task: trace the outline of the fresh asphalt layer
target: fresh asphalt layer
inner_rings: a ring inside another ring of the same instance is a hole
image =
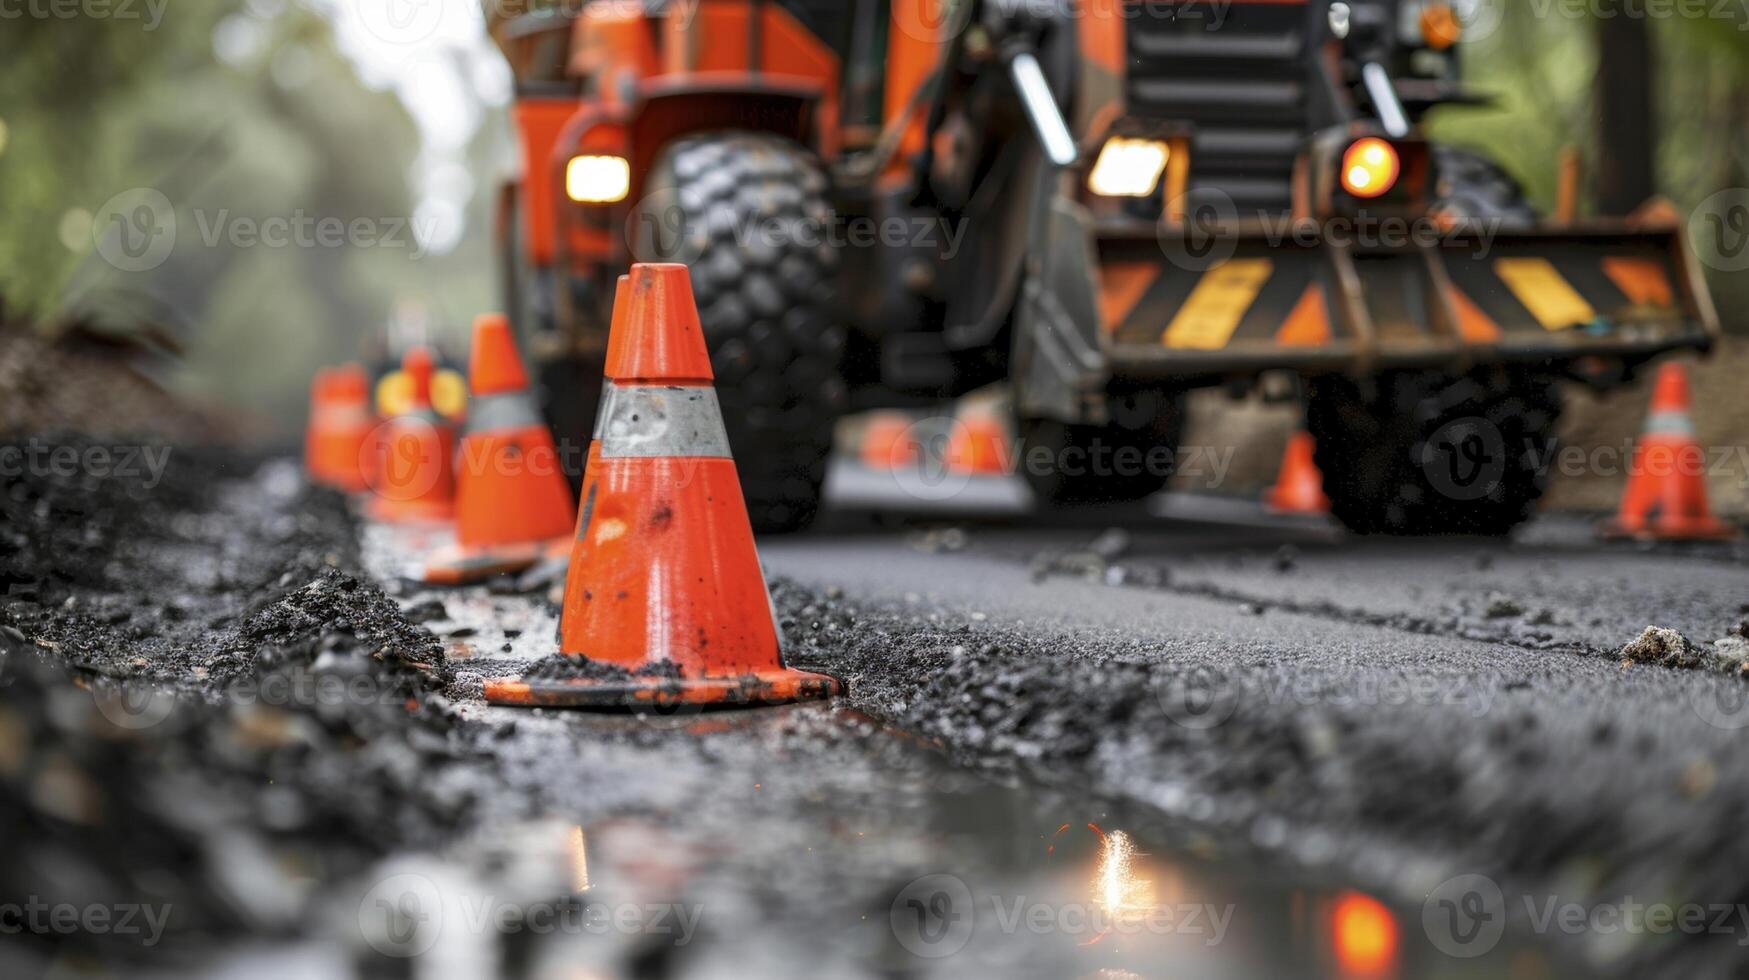
[[[1741,964],[1749,903],[1749,768],[1741,764],[1746,681],[1712,670],[1623,664],[1617,651],[1649,624],[1679,629],[1704,648],[1742,620],[1742,546],[1649,549],[1594,543],[1584,521],[1544,518],[1511,541],[1357,541],[1318,519],[1274,517],[1243,501],[1171,496],[1129,509],[1043,516],[1007,481],[907,488],[869,471],[836,470],[832,507],[813,531],[760,542],[790,663],[839,675],[848,693],[830,702],[728,711],[663,710],[617,715],[486,706],[479,683],[553,652],[556,578],[534,575],[445,590],[408,577],[443,534],[362,523],[337,495],[304,486],[293,464],[193,452],[177,458],[159,487],[40,476],[1,498],[16,551],[0,557],[10,588],[0,614],[0,807],[17,818],[0,851],[5,893],[89,902],[103,894],[169,911],[162,942],[143,949],[102,936],[29,935],[0,947],[0,974],[39,975],[97,962],[140,976],[1423,976],[1709,975]]]

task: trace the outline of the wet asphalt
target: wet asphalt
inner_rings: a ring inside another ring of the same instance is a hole
[[[550,583],[537,578],[438,591],[408,581],[409,559],[442,535],[351,523],[336,499],[307,496],[286,464],[171,472],[164,493],[113,500],[87,486],[33,488],[54,510],[20,495],[38,584],[13,588],[7,636],[34,662],[73,664],[75,685],[11,665],[0,714],[28,751],[0,756],[0,804],[18,816],[0,883],[69,900],[104,887],[175,904],[164,941],[141,951],[56,935],[0,951],[9,971],[148,976],[1419,976],[1730,975],[1749,962],[1745,680],[1713,668],[1623,663],[1618,651],[1650,624],[1675,628],[1705,649],[1743,621],[1749,581],[1742,548],[1598,545],[1578,518],[1543,518],[1512,541],[1356,541],[1317,519],[1272,516],[1243,501],[1174,496],[1129,509],[1040,516],[1012,483],[914,488],[850,466],[834,471],[833,508],[811,533],[760,542],[790,662],[839,675],[849,694],[830,703],[731,711],[604,715],[485,706],[479,680],[549,654],[556,621]],[[376,679],[371,700],[241,702],[214,677],[254,680],[286,672]],[[147,680],[181,693],[161,724],[158,702],[75,704],[60,695],[79,688],[130,690]]]

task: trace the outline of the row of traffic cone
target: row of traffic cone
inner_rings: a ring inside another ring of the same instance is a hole
[[[975,411],[951,421],[945,446],[940,453],[940,461],[946,471],[971,475],[990,476],[1009,473],[1017,461],[1007,427],[990,411]],[[871,418],[864,431],[859,456],[863,464],[872,469],[888,471],[915,465],[926,456],[926,441],[915,421],[900,412],[881,412]]]
[[[540,418],[508,324],[501,315],[484,316],[475,325],[469,368],[471,398],[458,450],[452,427],[430,407],[431,358],[419,348],[409,352],[402,369],[413,381],[408,407],[359,442],[379,449],[367,512],[385,522],[454,520],[456,541],[427,565],[427,581],[453,583],[525,567],[545,557],[569,555],[558,648],[576,667],[487,680],[486,697],[493,703],[554,706],[776,703],[836,694],[837,679],[784,666],[773,611],[713,386],[713,377],[686,266],[638,264],[618,283],[607,355],[607,392],[590,446],[581,500],[574,505],[550,432]],[[328,458],[313,449],[326,438],[328,415],[319,410],[312,415],[309,458],[315,476]]]
[[[1711,513],[1704,477],[1704,451],[1696,439],[1688,372],[1682,363],[1671,362],[1660,366],[1643,435],[1635,449],[1634,461],[1617,515],[1599,528],[1604,537],[1631,537],[1646,540],[1716,540],[1737,537],[1737,530]],[[1274,485],[1263,495],[1266,507],[1276,514],[1328,515],[1330,506],[1315,459],[1315,438],[1302,427],[1289,438]],[[1003,461],[1010,458],[1005,429],[993,418],[981,414],[955,421],[944,461],[950,471],[983,474],[1004,472]],[[923,452],[912,421],[901,413],[880,413],[865,428],[860,455],[861,462],[870,469],[891,470],[914,464]]]

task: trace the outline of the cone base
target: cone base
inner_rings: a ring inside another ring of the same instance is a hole
[[[1639,527],[1630,527],[1615,518],[1598,524],[1597,531],[1600,537],[1611,540],[1630,539],[1644,541],[1719,541],[1736,540],[1740,535],[1739,529],[1716,519],[1703,518],[1668,524],[1653,521]]]
[[[625,708],[690,704],[735,707],[771,705],[834,697],[843,690],[837,678],[811,672],[783,668],[735,676],[688,679],[659,678],[600,681],[581,679],[545,679],[526,681],[517,677],[489,678],[485,683],[485,699],[492,704],[534,707]]]
[[[569,536],[544,541],[524,542],[473,548],[451,546],[439,550],[426,565],[422,580],[430,584],[455,585],[477,582],[498,575],[523,571],[548,558],[569,558],[572,542]]]

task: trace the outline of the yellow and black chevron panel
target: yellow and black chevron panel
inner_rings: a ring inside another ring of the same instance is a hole
[[[1114,260],[1101,267],[1101,312],[1106,335],[1116,344],[1151,344],[1178,350],[1220,350],[1235,345],[1323,346],[1333,339],[1326,265],[1317,250],[1292,247],[1239,248],[1231,257],[1211,262],[1204,271],[1188,270],[1160,260]]]
[[[1272,242],[1260,235],[1229,242],[1232,254],[1195,263],[1171,261],[1132,242],[1100,244],[1099,310],[1108,348],[1134,355],[1149,347],[1187,354],[1225,352],[1250,363],[1275,355],[1281,365],[1324,363],[1363,351],[1387,361],[1476,346],[1543,352],[1682,346],[1699,342],[1709,330],[1707,312],[1697,308],[1680,247],[1670,232],[1562,232],[1500,235],[1481,242],[1449,238],[1436,248],[1358,249],[1346,246]]]
[[[1528,237],[1496,241],[1485,256],[1442,255],[1455,293],[1453,300],[1466,339],[1483,342],[1496,338],[1510,343],[1512,335],[1578,332],[1603,337],[1625,326],[1679,325],[1689,315],[1679,284],[1682,280],[1677,255],[1657,238],[1627,238],[1590,241]]]

